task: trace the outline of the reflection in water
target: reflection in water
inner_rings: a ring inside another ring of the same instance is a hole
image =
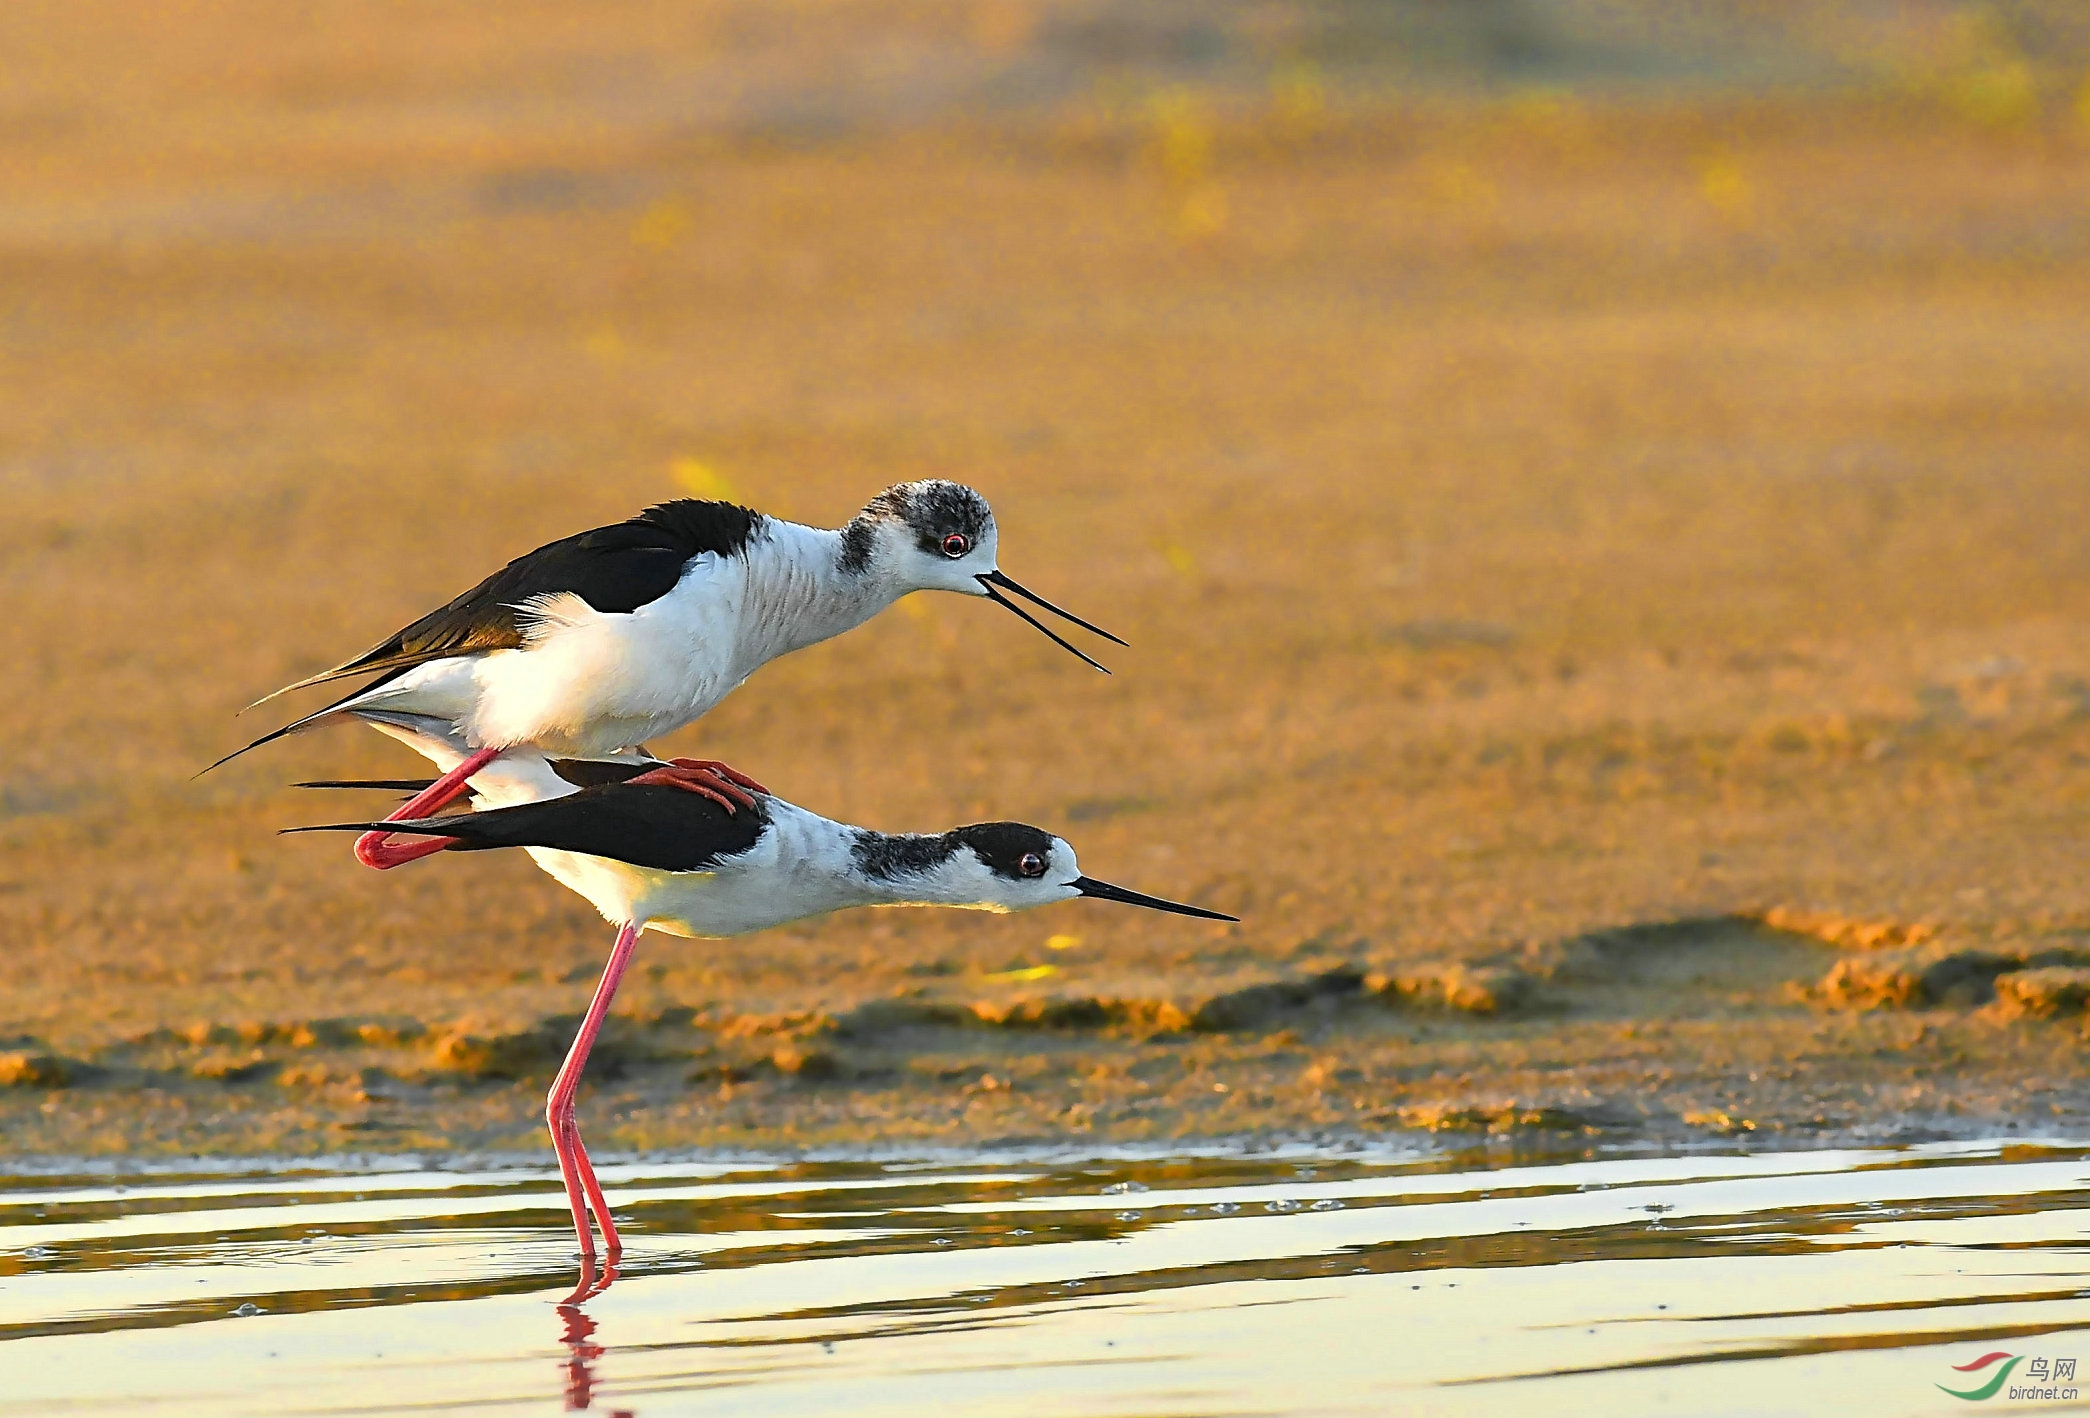
[[[2078,1149],[1958,1145],[1914,1149],[1748,1155],[1527,1157],[1295,1152],[1092,1160],[628,1164],[612,1170],[628,1245],[621,1267],[580,1272],[556,1179],[544,1169],[176,1172],[14,1179],[0,1198],[0,1413],[334,1414],[388,1412],[667,1414],[757,1408],[765,1412],[1134,1414],[1524,1412],[1539,1408],[1932,1412],[1936,1378],[1992,1349],[2090,1361],[2088,1165]]]
[[[561,1340],[568,1352],[565,1368],[565,1407],[568,1412],[588,1411],[592,1402],[594,1381],[590,1363],[603,1355],[603,1348],[591,1340],[597,1329],[596,1322],[583,1311],[582,1305],[608,1289],[617,1280],[618,1268],[614,1262],[605,1263],[598,1278],[593,1254],[583,1254],[581,1276],[578,1284],[556,1307],[562,1322]],[[613,1418],[631,1418],[629,1410],[614,1410]]]

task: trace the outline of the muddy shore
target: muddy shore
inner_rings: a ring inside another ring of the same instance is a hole
[[[994,501],[1010,572],[1132,641],[1098,677],[991,607],[918,596],[860,632],[771,667],[668,749],[726,758],[823,814],[895,830],[1013,817],[1062,831],[1097,876],[1242,915],[1231,928],[1078,904],[1023,916],[863,912],[726,944],[647,939],[582,1109],[602,1148],[1438,1130],[1620,1138],[2070,1129],[2090,1111],[2083,1010],[2090,987],[2090,482],[2090,133],[2060,98],[2004,124],[1920,90],[1604,103],[1230,95],[808,134],[682,126],[640,102],[590,124],[367,73],[318,90],[289,39],[251,33],[236,84],[205,83],[207,37],[167,37],[149,102],[60,45],[47,123],[0,125],[0,664],[0,1134],[12,1153],[284,1153],[534,1145],[538,1100],[611,933],[525,861],[439,859],[376,877],[331,842],[273,835],[343,809],[292,780],[418,771],[376,734],[330,730],[190,776],[273,721],[240,705],[372,642],[524,549],[671,495],[716,494],[830,525],[894,480],[960,477]],[[524,93],[522,61],[500,50],[484,92]]]

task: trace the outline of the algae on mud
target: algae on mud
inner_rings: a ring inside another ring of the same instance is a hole
[[[1469,1127],[1685,1132],[2023,1128],[2082,1115],[2081,990],[2051,972],[2090,965],[2081,813],[2090,788],[2089,488],[2090,138],[2074,110],[2068,24],[2014,69],[1984,46],[1890,85],[1581,96],[1349,90],[1271,62],[994,108],[800,109],[854,29],[790,36],[724,4],[715,30],[632,4],[578,34],[556,14],[440,10],[406,35],[334,9],[322,31],[235,4],[175,24],[141,7],[38,9],[40,55],[0,132],[0,597],[0,982],[0,1122],[15,1150],[285,1152],[524,1141],[548,1061],[608,943],[600,924],[522,862],[439,860],[374,879],[333,848],[271,836],[322,811],[283,783],[413,767],[375,735],[329,731],[189,780],[240,737],[238,705],[377,637],[524,548],[685,490],[832,521],[893,480],[952,475],[994,500],[1013,574],[1079,600],[1134,643],[1106,681],[981,608],[921,603],[768,669],[672,748],[726,758],[824,813],[895,829],[1009,817],[1066,829],[1094,870],[1245,916],[1243,926],[866,912],[718,946],[647,941],[617,1026],[626,1073],[591,1096],[591,1135],[616,1144]],[[1073,32],[1050,7],[977,53],[1062,56]],[[100,41],[120,12],[152,43],[120,73]],[[1984,63],[2031,95],[1982,108]],[[747,87],[705,87],[748,44]]]

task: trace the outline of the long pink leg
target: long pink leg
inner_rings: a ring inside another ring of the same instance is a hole
[[[431,815],[469,791],[468,779],[503,751],[497,747],[479,750],[386,817],[385,821],[409,820]],[[392,843],[390,833],[372,830],[358,837],[354,850],[358,860],[372,869],[385,870],[445,850],[456,840],[451,838],[418,838],[408,843]]]
[[[592,1264],[594,1249],[587,1211],[591,1204],[603,1234],[607,1256],[613,1260],[621,1253],[621,1242],[581,1139],[574,1106],[578,1083],[622,977],[632,957],[640,927],[628,923],[622,927],[586,1015],[546,1098],[546,1116],[583,1258]]]
[[[592,1210],[604,1230],[608,1260],[613,1263],[621,1252],[621,1243],[610,1214],[610,1209],[581,1140],[576,1121],[569,1120],[567,1129],[574,1151],[578,1174]]]

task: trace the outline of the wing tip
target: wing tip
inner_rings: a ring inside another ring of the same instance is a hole
[[[194,782],[219,768],[251,751],[288,735],[297,726],[293,725],[276,730],[253,741],[224,756],[192,775],[190,781]]]
[[[336,702],[268,733],[226,755],[193,775],[191,781],[195,781],[231,761],[251,751],[283,738],[316,726],[344,709],[356,696],[352,694]]]

